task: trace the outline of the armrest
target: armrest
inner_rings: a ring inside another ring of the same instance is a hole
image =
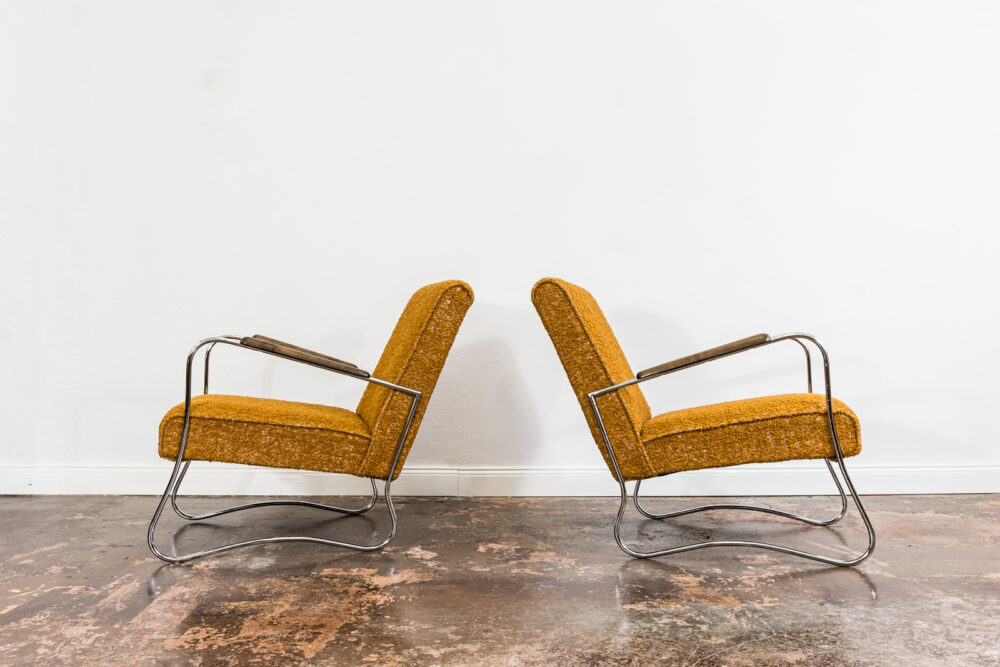
[[[643,370],[636,374],[636,379],[642,380],[658,375],[703,363],[715,359],[727,356],[771,342],[771,337],[767,334],[761,333],[674,360]]]
[[[333,361],[337,362],[341,364],[357,368],[356,364],[302,347],[258,334],[255,334],[252,338],[279,346],[281,346]]]
[[[371,378],[369,373],[351,364],[295,346],[291,346],[265,337],[243,337],[238,344],[271,354],[342,373],[363,378]]]

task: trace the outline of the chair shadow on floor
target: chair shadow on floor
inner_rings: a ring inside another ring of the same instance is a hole
[[[339,514],[313,518],[306,517],[304,508],[295,508],[293,518],[289,521],[264,508],[259,508],[256,520],[252,522],[244,521],[238,524],[203,520],[186,522],[171,534],[170,546],[173,553],[178,553],[178,546],[186,536],[190,539],[200,532],[220,534],[219,531],[226,531],[240,539],[252,539],[249,526],[253,527],[253,533],[267,532],[266,525],[279,523],[294,525],[287,528],[289,532],[309,537],[324,537],[324,532],[337,522],[347,519],[353,519],[350,524],[352,534],[376,534],[379,519],[366,514],[356,515]]]
[[[844,582],[852,580],[864,585],[868,597],[874,602],[878,597],[878,588],[870,576],[861,569],[811,565],[797,562],[794,558],[737,547],[715,547],[708,549],[675,555],[668,559],[627,559],[619,569],[619,580],[627,585],[649,582],[651,572],[658,578],[677,574],[714,577],[719,577],[720,568],[725,574],[720,578],[727,580],[754,579],[765,576],[769,586],[779,587],[806,582],[826,590],[832,583],[837,597],[858,596],[844,591]],[[781,518],[755,514],[752,524],[731,520],[742,511],[732,510],[715,514],[728,514],[728,522],[720,517],[717,525],[706,526],[706,515],[687,515],[671,519],[669,523],[653,519],[644,519],[633,524],[636,532],[628,531],[629,538],[649,539],[654,535],[670,534],[678,543],[703,540],[712,537],[724,539],[755,539],[764,531],[769,536],[810,539],[816,536],[816,528],[789,523]],[[770,564],[776,563],[787,564],[794,569],[783,572],[739,571],[750,567],[761,559]],[[846,552],[850,549],[842,529],[830,528],[825,531],[826,541],[833,542]],[[705,564],[714,560],[715,566],[711,570],[705,569]],[[692,567],[692,559],[697,560],[697,568]]]

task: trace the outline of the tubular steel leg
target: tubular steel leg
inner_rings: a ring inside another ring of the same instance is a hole
[[[845,516],[848,506],[847,497],[829,459],[823,459],[838,489],[841,500],[841,508],[835,516],[829,519],[814,519],[797,514],[766,507],[740,504],[713,504],[695,507],[662,514],[651,513],[640,505],[639,496],[639,491],[642,480],[637,481],[633,491],[633,504],[640,513],[650,519],[668,519],[708,510],[746,510],[762,512],[780,516],[818,526],[829,526],[837,523]]]
[[[667,519],[698,512],[710,510],[747,510],[764,512],[800,521],[817,526],[829,526],[837,523],[845,516],[848,506],[847,497],[840,481],[835,472],[829,458],[823,460],[837,488],[841,501],[841,507],[837,515],[829,519],[814,519],[800,515],[764,507],[739,504],[714,504],[691,508],[663,514],[650,513],[639,504],[639,492],[642,480],[637,481],[633,491],[633,503],[637,510],[643,515],[651,519]],[[812,394],[812,368],[811,355],[807,346],[798,339],[793,339],[804,351],[806,359],[807,391]]]
[[[834,421],[828,356],[824,348],[812,337],[800,335],[814,344],[823,357],[828,422],[835,452],[835,458],[848,491],[862,519],[868,533],[868,546],[860,555],[849,559],[841,559],[765,542],[737,540],[716,540],[700,542],[647,552],[636,551],[624,543],[621,536],[621,525],[628,503],[628,492],[597,403],[595,393],[588,397],[620,488],[620,506],[613,525],[614,538],[619,546],[625,553],[638,558],[652,558],[712,547],[746,547],[776,551],[832,565],[844,567],[857,565],[866,560],[874,551],[876,540],[874,529],[846,468]],[[840,491],[842,500],[842,511],[831,520],[817,520],[768,508],[739,505],[709,505],[661,515],[657,515],[644,511],[638,503],[639,484],[636,485],[634,501],[637,508],[643,515],[654,519],[669,518],[710,509],[749,509],[783,516],[815,525],[830,525],[840,520],[846,511],[846,496],[828,458],[827,465]],[[796,338],[797,342],[805,349],[809,361],[808,349]]]
[[[288,500],[275,500],[255,502],[226,508],[212,512],[198,515],[191,515],[186,513],[177,506],[177,496],[179,488],[190,465],[191,460],[185,461],[174,489],[170,496],[171,505],[177,515],[184,519],[194,521],[206,519],[250,508],[286,505],[308,507],[350,515],[360,515],[373,508],[378,498],[378,493],[374,477],[369,480],[372,488],[370,500],[363,507],[355,509],[342,508],[308,501]]]
[[[158,558],[171,563],[180,563],[250,545],[292,541],[316,543],[362,551],[375,551],[385,547],[397,532],[397,518],[391,502],[391,497],[386,488],[386,499],[392,523],[389,536],[381,542],[373,545],[364,545],[308,536],[280,536],[252,539],[179,556],[171,556],[160,551],[156,546],[154,540],[155,528],[169,497],[173,497],[179,480],[178,467],[176,466],[166,490],[160,500],[148,529],[147,539],[150,549]],[[360,514],[360,511],[346,511],[317,504],[291,501],[285,502],[256,503],[230,508],[197,518],[203,518],[260,506],[284,504],[300,504],[352,514]]]
[[[377,383],[409,393],[413,398],[385,483],[384,494],[391,521],[391,527],[386,538],[375,544],[367,545],[307,536],[278,536],[253,539],[229,544],[188,554],[172,556],[161,552],[155,545],[154,533],[160,516],[169,501],[179,516],[192,520],[198,520],[251,508],[274,505],[296,505],[312,507],[352,515],[362,514],[372,508],[377,500],[377,492],[374,479],[371,480],[373,489],[372,498],[366,506],[358,509],[346,509],[303,501],[264,501],[237,506],[202,515],[188,515],[178,508],[176,502],[177,491],[190,463],[184,459],[190,428],[191,410],[192,363],[195,355],[203,345],[225,342],[224,338],[207,339],[194,347],[187,357],[185,408],[183,428],[177,456],[168,484],[155,510],[147,531],[147,542],[152,553],[162,560],[171,563],[180,563],[250,545],[284,542],[309,542],[361,551],[377,551],[386,546],[395,536],[398,526],[397,518],[390,491],[392,481],[422,393],[375,379]],[[207,390],[207,363],[205,378]]]

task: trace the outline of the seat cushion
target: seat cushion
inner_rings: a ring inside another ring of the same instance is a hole
[[[355,412],[337,407],[231,395],[208,394],[192,397],[190,432],[184,459],[248,464],[252,465],[357,474],[371,441],[370,429]],[[183,427],[184,405],[180,404],[171,409],[161,421],[159,436],[159,455],[167,459],[176,459]]]
[[[641,434],[648,458],[658,475],[681,471],[751,463],[835,457],[835,452],[827,419],[826,397],[821,394],[787,394],[714,404],[660,414],[649,419],[643,427]],[[858,454],[861,448],[859,422],[854,413],[841,401],[834,399],[834,422],[842,452],[845,457]]]

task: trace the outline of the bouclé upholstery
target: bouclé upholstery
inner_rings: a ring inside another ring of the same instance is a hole
[[[369,383],[355,412],[336,407],[240,396],[208,395],[192,397],[191,422],[185,459],[213,461],[334,472],[386,480],[413,399],[410,395]],[[427,285],[410,298],[371,376],[423,393],[393,478],[400,473],[457,332],[474,298],[471,288],[464,282],[454,280]],[[183,427],[184,407],[183,403],[168,411],[160,426],[159,453],[163,458],[176,459]]]
[[[835,457],[835,452],[827,420],[825,395],[817,394],[791,394],[756,398],[684,409],[653,416],[638,384],[596,398],[624,480],[638,480],[681,471],[749,463]],[[555,278],[543,278],[533,287],[532,300],[550,337],[587,420],[593,437],[613,474],[613,469],[587,395],[636,377],[596,300],[583,288]],[[844,457],[858,454],[861,448],[859,424],[853,412],[843,403],[834,399],[834,421]]]

